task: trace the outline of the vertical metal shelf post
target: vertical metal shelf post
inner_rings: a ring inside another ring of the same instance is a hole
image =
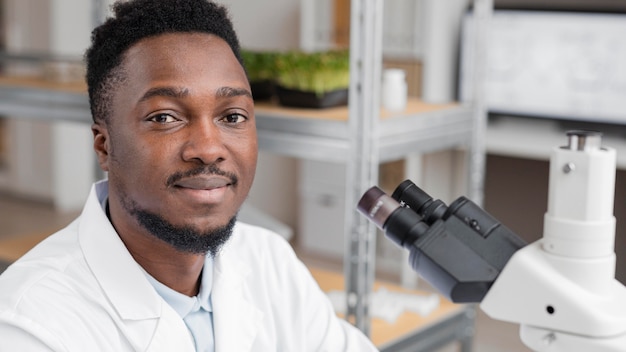
[[[350,49],[349,138],[349,156],[347,164],[345,224],[346,242],[346,253],[344,259],[344,272],[346,280],[346,288],[347,306],[346,319],[366,334],[370,335],[370,317],[369,308],[374,278],[376,238],[376,230],[374,225],[356,212],[356,205],[361,195],[370,187],[378,182],[379,152],[380,82],[382,63],[382,24],[383,0],[351,0]]]
[[[486,160],[486,150],[485,143],[487,123],[487,110],[485,100],[485,96],[484,79],[486,72],[488,57],[488,42],[489,24],[493,10],[493,0],[473,0],[474,14],[473,30],[475,34],[473,44],[473,69],[474,75],[472,79],[473,88],[472,89],[473,94],[472,101],[474,114],[472,139],[468,154],[469,158],[469,166],[468,183],[469,197],[477,204],[482,206],[484,199],[484,179]]]

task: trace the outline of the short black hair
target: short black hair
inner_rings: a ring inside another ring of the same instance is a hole
[[[91,45],[84,54],[87,68],[86,77],[91,111],[94,122],[101,121],[107,121],[111,111],[112,94],[117,84],[124,81],[125,75],[121,66],[126,50],[139,41],[145,38],[167,33],[192,32],[206,33],[218,36],[230,46],[235,56],[243,67],[238,39],[226,8],[208,0],[133,0],[129,1],[118,1],[112,7],[114,16],[109,18],[101,25],[95,28],[91,35]]]

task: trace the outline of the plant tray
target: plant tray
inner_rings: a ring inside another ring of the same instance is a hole
[[[270,80],[264,80],[260,81],[251,81],[250,84],[253,97],[254,100],[257,101],[270,100],[274,95],[274,83]]]
[[[340,106],[344,106],[348,104],[348,89],[343,89],[331,91],[318,95],[316,93],[290,89],[279,86],[276,86],[276,94],[280,105],[289,107],[312,108],[316,109]]]

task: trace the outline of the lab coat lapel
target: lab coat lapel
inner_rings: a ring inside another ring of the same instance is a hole
[[[250,351],[261,327],[262,313],[250,300],[247,295],[245,280],[251,269],[244,266],[242,261],[237,255],[236,248],[226,248],[215,258],[214,273],[214,280],[212,296],[215,342],[216,352],[241,351]]]
[[[151,352],[187,351],[191,352],[195,351],[195,347],[193,343],[193,338],[180,316],[168,305],[164,305],[164,308],[153,338],[149,347],[146,351]]]
[[[113,228],[101,207],[99,198],[96,193],[103,194],[107,192],[107,183],[98,183],[93,188],[83,211],[79,228],[79,241],[89,267],[101,287],[103,292],[119,316],[118,328],[137,350],[146,351],[194,351],[191,338],[181,318],[165,302],[152,287],[138,265],[134,260]]]

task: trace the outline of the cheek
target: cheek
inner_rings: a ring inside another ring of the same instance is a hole
[[[178,162],[180,159],[180,141],[174,140],[167,140],[161,139],[157,140],[148,138],[144,135],[130,134],[121,133],[115,141],[114,146],[115,152],[111,159],[115,165],[113,166],[119,178],[124,178],[126,184],[136,184],[140,189],[149,188],[163,188],[168,177],[172,174],[179,171],[175,166],[180,166]]]
[[[126,134],[122,132],[115,135],[111,140],[111,159],[112,163],[111,168],[116,170],[118,175],[129,175],[125,178],[131,178],[135,179],[137,174],[145,172],[147,163],[153,167],[159,164],[154,159],[158,160],[158,158],[153,157],[149,154],[154,151],[139,138],[137,136]]]
[[[256,137],[256,135],[252,135],[248,137],[241,139],[238,144],[238,149],[237,153],[239,154],[241,161],[247,173],[251,173],[250,177],[253,177],[256,167],[257,160],[258,154],[258,147]]]
[[[128,144],[126,136],[123,135],[123,134],[117,133],[111,135],[110,142],[110,155],[112,164],[117,165],[118,168],[123,168],[127,162],[126,158],[134,152],[128,148],[132,148],[132,144]]]

